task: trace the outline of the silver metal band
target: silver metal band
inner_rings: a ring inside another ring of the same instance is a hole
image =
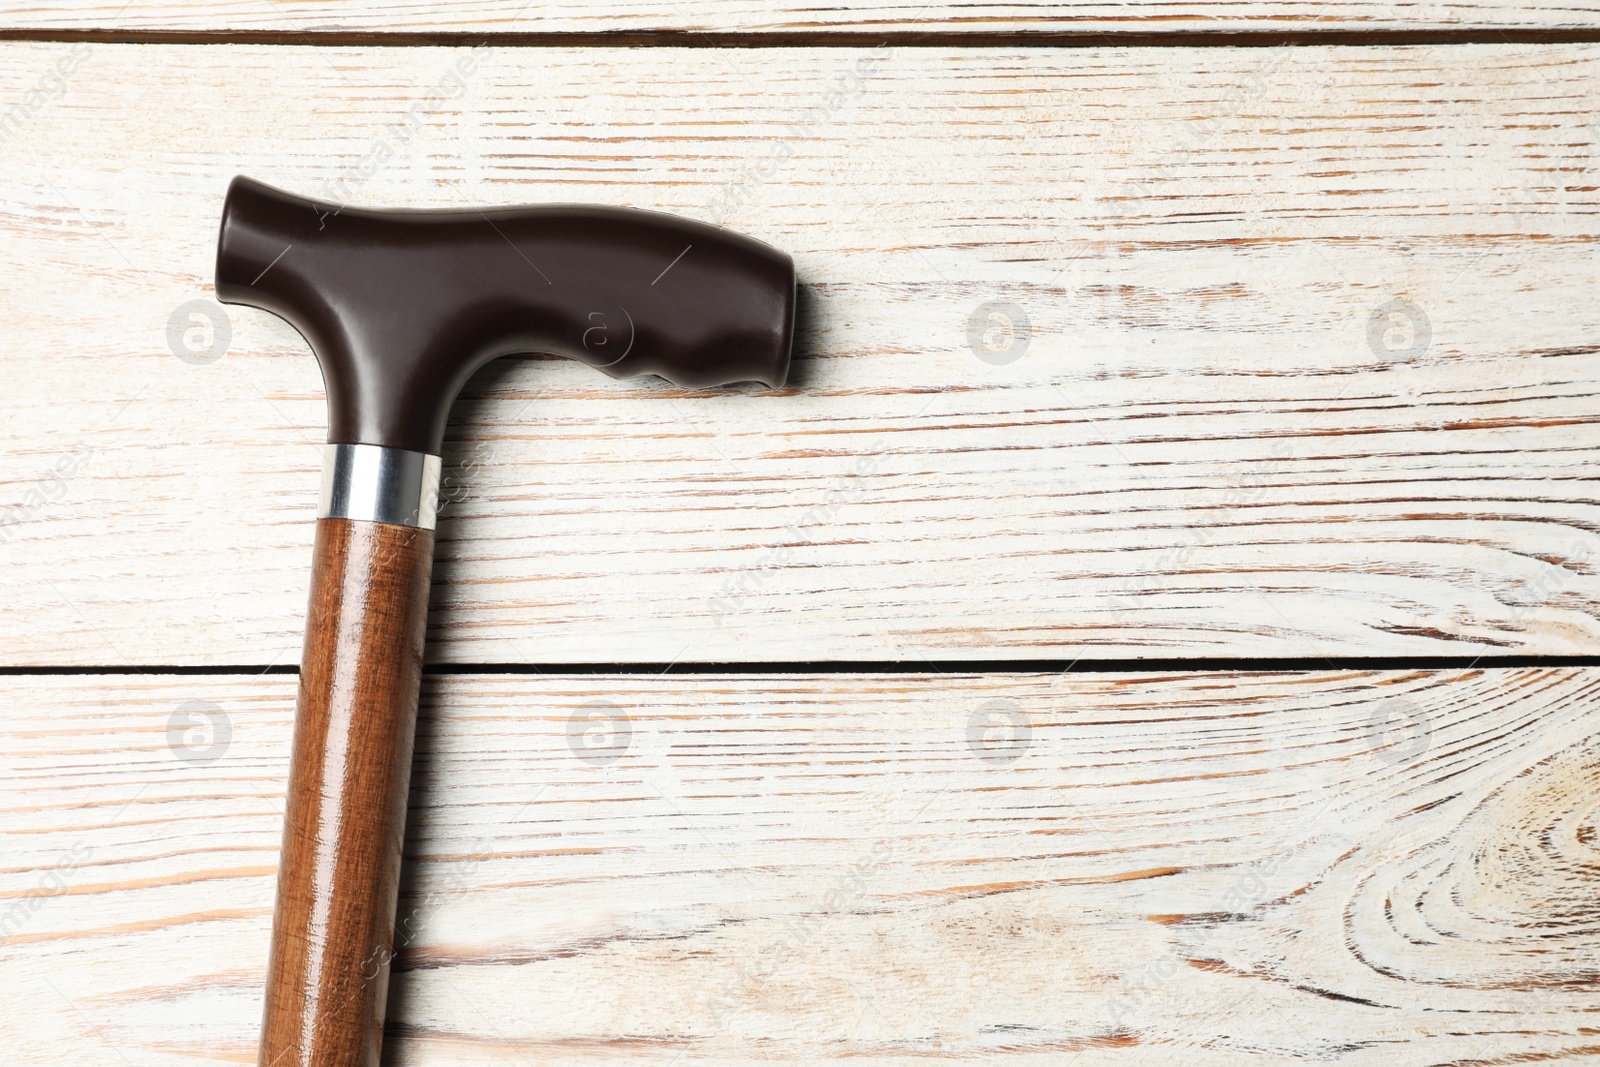
[[[327,444],[324,453],[324,472],[318,516],[369,521],[433,530],[435,526],[441,460],[439,456],[386,447],[360,444]]]

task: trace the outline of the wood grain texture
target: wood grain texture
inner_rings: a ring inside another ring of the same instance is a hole
[[[212,325],[186,302],[207,299],[220,197],[233,173],[375,206],[594,200],[723,221],[794,254],[803,287],[796,375],[784,396],[681,392],[654,381],[611,382],[578,365],[536,358],[500,361],[470,383],[449,435],[429,656],[451,662],[638,662],[1051,656],[1593,654],[1600,639],[1596,255],[1600,49],[1591,46],[1257,50],[715,51],[355,49],[8,45],[0,50],[0,100],[15,99],[65,63],[67,89],[29,114],[0,159],[0,251],[13,264],[0,314],[4,351],[0,661],[79,664],[291,662],[299,641],[325,410],[316,365],[287,325],[246,309]]]
[[[1496,669],[1443,672],[1051,676],[746,677],[430,677],[425,684],[390,1009],[389,1063],[775,1063],[1288,1064],[1581,1063],[1596,1056],[1600,784],[1599,670]],[[7,1064],[251,1062],[254,1053],[291,723],[292,678],[186,677],[4,678],[0,732],[0,976],[11,1000]],[[208,703],[200,737],[168,731],[175,712]]]
[[[365,521],[321,519],[318,525],[301,673],[259,1056],[260,1067],[379,1067],[423,653],[433,548],[432,531]]]
[[[862,0],[826,5],[759,2],[755,0],[701,0],[689,5],[667,0],[615,0],[605,4],[533,3],[528,0],[445,0],[396,6],[365,0],[230,0],[205,4],[192,0],[135,0],[127,5],[99,0],[67,0],[53,4],[10,5],[0,17],[0,27],[340,31],[447,30],[497,32],[736,31],[872,30],[1001,31],[1079,30],[1104,32],[1239,29],[1299,30],[1461,27],[1594,27],[1600,23],[1600,10],[1590,3],[1558,3],[1551,0],[1495,0],[1473,3],[1395,4],[1371,0],[1344,0],[1332,3],[1293,2],[1181,3],[1170,0],[1135,0],[1129,3],[917,3],[896,5]]]

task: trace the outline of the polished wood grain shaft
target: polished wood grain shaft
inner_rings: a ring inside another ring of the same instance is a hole
[[[324,518],[318,522],[259,1060],[260,1067],[376,1067],[379,1061],[425,629],[433,544],[432,531],[371,522]]]

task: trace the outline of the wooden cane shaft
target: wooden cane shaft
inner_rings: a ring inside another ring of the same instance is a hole
[[[259,1060],[260,1067],[378,1067],[416,715],[433,548],[432,531],[373,522],[323,518],[318,522]]]

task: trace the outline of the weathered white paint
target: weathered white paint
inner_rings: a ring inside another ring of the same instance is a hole
[[[233,309],[229,355],[196,367],[169,350],[168,319],[188,301],[207,298],[221,194],[234,172],[375,205],[594,200],[718,218],[793,252],[806,290],[793,389],[692,393],[536,358],[502,361],[475,379],[458,407],[446,458],[462,498],[443,514],[430,657],[455,662],[619,662],[1060,656],[1592,653],[1600,636],[1595,163],[1600,47],[1253,50],[817,51],[504,50],[11,45],[0,48],[0,101],[72,58],[66,93],[37,111],[0,158],[3,359],[0,578],[0,659],[7,663],[291,663],[298,655],[324,415],[318,371],[297,334],[267,314]],[[990,300],[1025,308],[1033,333],[1022,359],[992,366],[968,348],[968,317]],[[1420,307],[1431,324],[1427,350],[1406,355],[1407,322],[1369,319],[1395,298]],[[367,180],[356,169],[386,149],[394,155]]]
[[[1152,1064],[1588,1062],[1595,1055],[1597,819],[1600,773],[1596,670],[1132,676],[433,677],[427,682],[411,811],[403,946],[391,1009],[391,1064],[972,1062]],[[1,980],[8,995],[7,1064],[251,1062],[258,1017],[289,736],[292,677],[109,677],[0,679]],[[204,766],[176,758],[212,744],[215,730],[168,736],[169,719],[192,700],[229,719],[232,743]],[[632,733],[593,723],[591,749],[569,720],[599,706]]]
[[[11,5],[0,17],[3,27],[313,31],[359,30],[524,32],[897,30],[918,29],[951,32],[1071,30],[1157,32],[1229,29],[1294,30],[1421,28],[1593,28],[1600,20],[1600,10],[1587,3],[1558,3],[1551,0],[1493,0],[1476,3],[1395,4],[1378,0],[1343,0],[1331,3],[1293,2],[1180,3],[1173,0],[1134,0],[1128,3],[929,3],[891,4],[859,0],[825,5],[737,0],[698,0],[691,4],[665,0],[614,0],[605,4],[524,0],[458,0],[384,5],[368,0],[231,0],[203,3],[193,0],[139,0],[126,4],[103,0],[66,0],[34,6]]]

